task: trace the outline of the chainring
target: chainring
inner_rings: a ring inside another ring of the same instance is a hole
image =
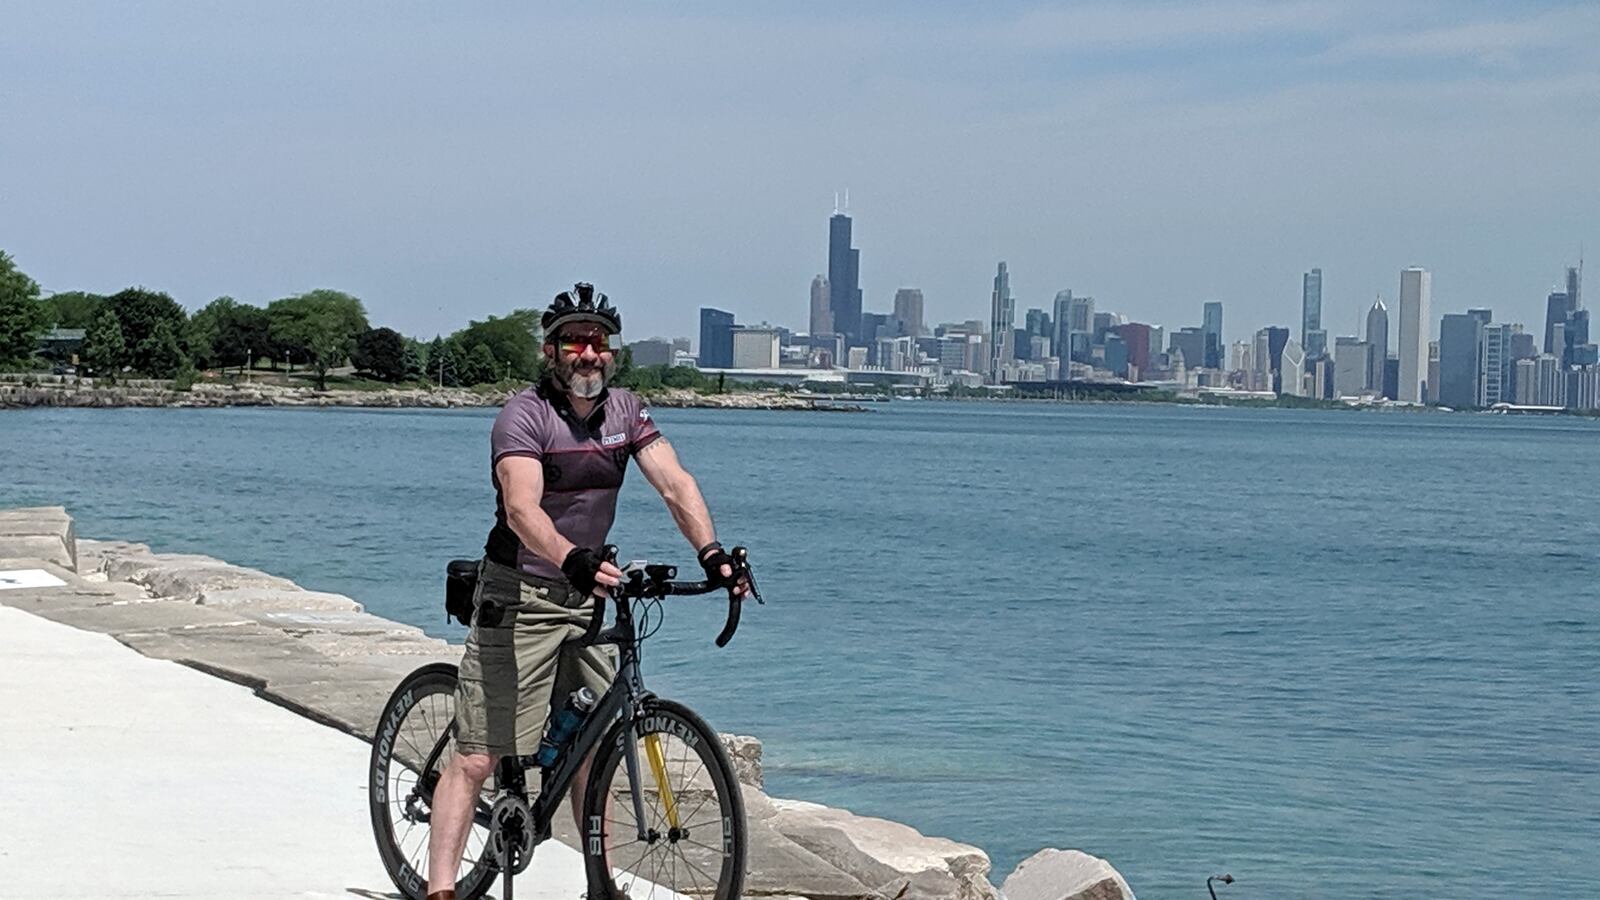
[[[511,794],[505,794],[497,800],[490,812],[488,847],[492,858],[501,863],[505,862],[508,845],[511,852],[511,870],[513,874],[520,874],[530,865],[536,836],[534,832],[532,811],[528,803],[521,797]]]

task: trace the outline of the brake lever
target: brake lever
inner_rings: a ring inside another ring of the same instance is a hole
[[[584,645],[593,645],[599,637],[604,622],[607,598],[594,597],[594,609],[589,623],[582,640]],[[617,546],[608,544],[602,547],[601,552],[602,561],[615,564],[619,550]],[[609,591],[610,597],[614,597],[616,592],[615,587]]]
[[[760,605],[764,605],[764,600],[757,588],[753,571],[748,563],[748,550],[743,547],[736,547],[731,554],[737,566],[737,573],[742,575],[748,586],[748,595]]]

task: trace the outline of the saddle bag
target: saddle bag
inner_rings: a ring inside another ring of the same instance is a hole
[[[452,560],[447,565],[445,600],[445,607],[447,614],[447,621],[453,618],[464,626],[470,626],[474,610],[474,601],[481,563],[477,560]]]

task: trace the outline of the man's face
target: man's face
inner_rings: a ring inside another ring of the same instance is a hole
[[[562,328],[553,343],[548,345],[556,381],[577,398],[590,399],[598,397],[615,372],[615,354],[610,344],[610,337],[604,329],[591,325],[573,325]]]

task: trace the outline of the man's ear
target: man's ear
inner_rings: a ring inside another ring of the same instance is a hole
[[[542,345],[542,351],[547,361],[554,361],[556,358],[556,348],[554,343],[547,342]]]

